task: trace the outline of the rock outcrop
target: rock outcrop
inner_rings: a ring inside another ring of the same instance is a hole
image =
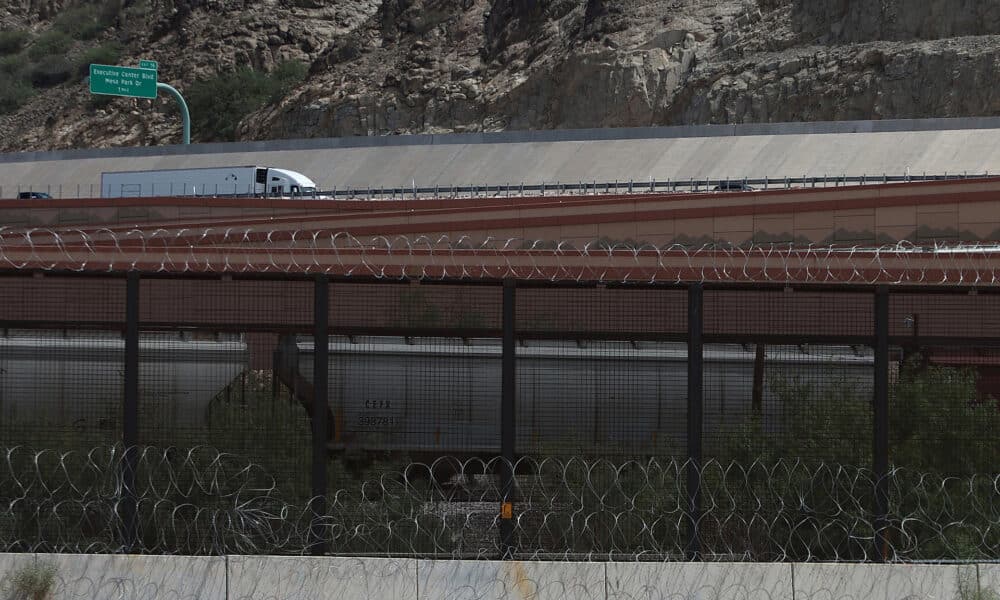
[[[1000,3],[961,0],[127,0],[146,7],[142,24],[126,22],[107,35],[123,41],[131,59],[154,57],[161,62],[161,77],[182,89],[194,79],[246,64],[267,71],[283,59],[309,62],[309,78],[281,99],[242,120],[238,136],[247,139],[677,124],[1000,115],[1000,101],[991,84],[1000,53]],[[5,150],[97,145],[166,143],[175,140],[179,125],[165,111],[167,103],[121,100],[94,108],[79,83],[47,91],[17,114],[0,117],[0,140]],[[46,26],[40,7],[47,1],[57,12],[68,0],[17,0],[6,17],[30,20],[36,31]]]
[[[991,35],[1000,34],[1000,3],[981,0],[795,0],[793,11],[793,24],[797,30],[830,42],[849,43],[880,41],[932,40],[956,37]]]

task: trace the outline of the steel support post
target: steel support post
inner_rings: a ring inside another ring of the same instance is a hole
[[[687,387],[688,398],[687,413],[687,440],[688,444],[687,485],[689,522],[688,541],[686,552],[688,560],[699,560],[701,556],[701,543],[699,531],[701,515],[701,475],[702,453],[703,403],[703,300],[704,288],[700,282],[690,286],[688,290],[688,364]]]
[[[182,144],[190,144],[190,132],[191,128],[190,121],[190,113],[186,102],[178,90],[167,84],[158,82],[157,89],[166,91],[176,100],[182,117]]]
[[[876,480],[874,504],[874,517],[873,521],[875,546],[875,560],[882,562],[889,558],[887,530],[889,507],[889,427],[888,423],[889,407],[889,294],[887,286],[879,286],[876,291],[874,301],[875,349],[873,381],[874,385],[873,412],[873,442],[874,472]]]
[[[500,421],[501,429],[501,482],[502,498],[500,520],[500,545],[503,560],[512,559],[515,553],[515,523],[513,513],[513,505],[515,486],[514,473],[516,430],[516,334],[515,326],[516,312],[516,281],[509,279],[503,283],[502,316],[502,365]]]
[[[126,319],[124,353],[124,378],[123,427],[122,440],[124,451],[121,476],[123,493],[121,514],[123,531],[122,548],[124,552],[136,552],[138,542],[138,526],[136,480],[139,437],[138,433],[139,375],[139,304],[140,276],[138,271],[129,271],[126,280]]]
[[[325,523],[328,509],[327,504],[328,482],[327,472],[328,462],[328,352],[329,278],[323,274],[315,277],[314,304],[314,355],[313,376],[314,390],[312,408],[312,465],[311,476],[312,492],[311,509],[312,517],[310,553],[314,555],[321,555],[328,552],[325,529]]]

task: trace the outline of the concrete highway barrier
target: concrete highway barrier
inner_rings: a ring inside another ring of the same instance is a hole
[[[606,565],[600,562],[467,561],[451,560],[429,561],[421,560],[418,567],[418,577],[420,584],[419,600],[496,598],[501,599],[570,600],[603,600],[607,598]]]
[[[2,598],[35,598],[33,594],[15,583],[15,574],[41,573],[49,568],[54,574],[48,594],[38,596],[51,600],[131,599],[156,600],[223,600],[227,598],[225,557],[76,554],[0,554],[0,580],[6,580]]]
[[[353,600],[469,600],[476,599],[505,600],[689,600],[970,600],[994,598],[1000,589],[1000,564],[954,564],[950,565],[814,563],[491,561],[423,560],[400,558],[231,556],[215,557],[117,555],[0,554],[0,598],[25,597],[12,583],[16,573],[48,564],[56,569],[49,597],[54,600],[107,598],[193,600],[311,600],[349,598]]]
[[[798,600],[902,600],[908,598],[974,600],[963,597],[961,584],[975,587],[977,577],[975,565],[915,565],[909,564],[893,565],[871,564],[815,564],[797,564],[794,568],[795,577],[794,598]]]

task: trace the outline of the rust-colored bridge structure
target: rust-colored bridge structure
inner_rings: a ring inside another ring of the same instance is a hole
[[[124,269],[225,272],[295,271],[384,277],[533,278],[541,279],[673,281],[788,281],[832,283],[992,284],[993,252],[987,243],[1000,238],[1000,178],[884,185],[728,193],[632,194],[362,201],[223,198],[153,198],[8,201],[0,202],[0,258],[7,267],[106,271]]]

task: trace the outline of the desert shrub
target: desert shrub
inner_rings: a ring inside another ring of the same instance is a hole
[[[47,563],[33,564],[13,572],[9,585],[11,594],[15,597],[31,600],[47,600],[56,581],[57,568],[53,564]]]
[[[63,55],[69,50],[72,44],[72,38],[64,32],[56,29],[50,29],[39,36],[31,46],[27,49],[28,57],[34,61],[38,61],[48,56]]]
[[[116,42],[111,42],[92,48],[83,53],[79,59],[77,66],[77,73],[79,77],[86,77],[89,73],[89,64],[95,64],[116,65],[121,57],[122,49],[121,45]]]
[[[72,77],[74,70],[73,64],[63,56],[54,55],[48,56],[31,66],[28,73],[31,83],[37,87],[49,87],[57,85],[68,80]]]
[[[230,141],[235,139],[237,126],[245,116],[267,104],[279,100],[293,87],[304,79],[307,72],[307,65],[297,62],[281,63],[271,74],[246,68],[196,82],[184,93],[192,113],[192,128],[200,139],[207,141]]]
[[[10,55],[0,56],[0,75],[13,75],[21,71],[25,65],[25,58],[21,55],[17,54],[15,55]]]
[[[30,38],[30,34],[24,30],[11,30],[9,31],[0,31],[0,54],[12,54],[18,52],[23,48]]]
[[[34,95],[35,91],[30,84],[22,79],[0,73],[0,114],[4,114],[14,112],[24,104]]]
[[[107,10],[106,6],[101,4],[82,4],[75,7],[63,10],[56,18],[53,23],[53,28],[76,40],[90,40],[99,36],[110,24],[114,17],[115,12]]]

